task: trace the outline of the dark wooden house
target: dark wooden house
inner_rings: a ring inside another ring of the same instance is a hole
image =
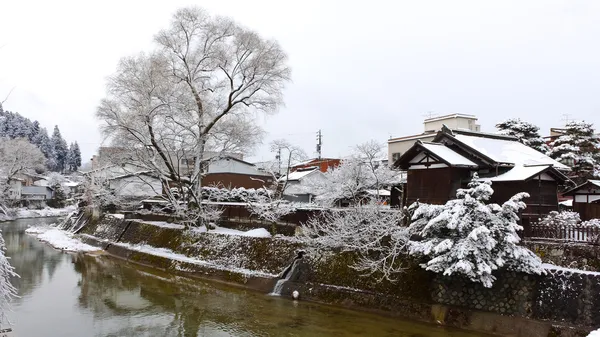
[[[436,136],[432,142],[418,142],[395,162],[396,167],[407,171],[407,181],[404,193],[404,204],[409,205],[418,200],[425,203],[442,204],[455,197],[457,189],[466,187],[477,172],[479,179],[492,182],[494,192],[491,202],[502,203],[519,192],[526,192],[531,195],[526,201],[528,207],[523,213],[523,217],[534,218],[558,209],[557,187],[569,179],[560,170],[569,170],[566,166],[519,142],[514,137],[459,130],[450,130],[444,127]]]
[[[574,211],[579,213],[582,220],[586,221],[587,220],[600,218],[600,180],[588,180],[588,181],[562,194],[565,196],[573,196],[573,202],[572,207]]]

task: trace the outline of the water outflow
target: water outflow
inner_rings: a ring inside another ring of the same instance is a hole
[[[286,282],[290,280],[293,276],[297,275],[299,265],[305,252],[300,251],[290,266],[287,267],[281,275],[280,278],[276,283],[270,295],[275,296],[281,296],[281,292]]]

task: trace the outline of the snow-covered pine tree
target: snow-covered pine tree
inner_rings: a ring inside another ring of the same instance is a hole
[[[81,168],[81,154],[79,146],[77,142],[75,142],[70,144],[67,160],[67,169],[73,172],[76,171],[80,166]]]
[[[46,128],[40,127],[33,139],[32,143],[37,146],[47,159],[54,159],[53,149],[51,141]]]
[[[501,268],[528,273],[537,274],[543,273],[541,261],[536,255],[524,247],[517,245],[520,239],[517,232],[523,228],[518,224],[518,212],[526,207],[522,199],[529,196],[525,193],[519,193],[500,206],[496,204],[486,204],[493,193],[490,182],[479,182],[475,176],[468,189],[457,190],[457,199],[448,201],[445,205],[413,204],[409,210],[413,214],[409,230],[412,239],[409,243],[409,254],[427,260],[421,266],[427,270],[445,275],[462,275],[474,282],[482,283],[486,287],[491,287],[495,279],[493,271]]]
[[[55,126],[54,129],[53,134],[51,138],[51,144],[52,144],[55,163],[55,167],[51,168],[54,171],[58,172],[62,172],[66,169],[67,165],[68,147],[66,141],[62,137],[58,126]]]
[[[543,153],[549,152],[549,148],[539,133],[539,127],[536,126],[528,122],[523,121],[518,118],[512,118],[496,125],[496,127],[501,134],[512,136],[516,137],[522,143]]]
[[[551,149],[546,155],[571,167],[571,179],[578,183],[582,183],[588,179],[600,177],[600,141],[595,135],[595,131],[592,123],[587,123],[584,121],[576,121],[567,123],[564,134],[560,136],[550,144]]]

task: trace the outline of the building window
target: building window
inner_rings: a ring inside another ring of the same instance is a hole
[[[401,152],[396,152],[398,153],[393,153],[392,156],[392,160],[394,163],[400,158],[402,154]]]

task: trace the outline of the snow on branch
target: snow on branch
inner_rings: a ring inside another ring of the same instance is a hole
[[[312,249],[317,252],[321,251],[336,250],[358,253],[358,260],[351,267],[368,275],[375,275],[383,279],[394,280],[396,275],[403,270],[402,262],[406,251],[405,247],[408,240],[408,233],[407,228],[401,226],[404,218],[403,213],[399,211],[384,210],[378,203],[373,202],[346,209],[333,209],[325,210],[320,217],[313,218],[302,226],[302,236]]]

